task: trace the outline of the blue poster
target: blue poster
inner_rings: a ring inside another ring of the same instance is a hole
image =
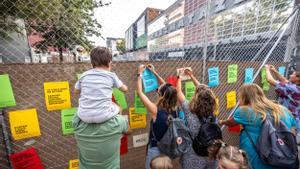
[[[283,76],[285,76],[285,69],[287,69],[283,66],[282,66],[277,69],[279,69],[279,73]]]
[[[210,67],[212,68],[208,68],[208,81],[209,79],[208,86],[211,87],[215,87],[219,85],[219,68],[217,67]]]
[[[245,71],[245,83],[252,83],[253,81],[254,68],[246,68]]]
[[[146,92],[149,92],[157,89],[158,87],[158,82],[156,77],[147,67],[144,72],[142,74],[142,80],[144,88],[145,93]]]

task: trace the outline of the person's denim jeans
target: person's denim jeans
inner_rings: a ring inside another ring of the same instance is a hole
[[[159,147],[151,147],[153,148],[148,147],[148,149],[146,158],[146,162],[145,166],[146,164],[146,169],[150,169],[150,163],[152,159],[160,155],[161,154],[159,149],[157,148]]]

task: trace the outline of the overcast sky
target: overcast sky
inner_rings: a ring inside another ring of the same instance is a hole
[[[174,3],[177,0],[110,0],[111,2],[110,6],[100,8],[95,11],[96,18],[99,22],[103,26],[101,31],[103,38],[110,37],[118,37],[125,38],[125,32],[130,25],[135,21],[144,10],[148,7],[163,9],[165,9]],[[93,40],[97,46],[102,45],[100,46],[106,45],[105,40],[100,38],[94,37],[90,39]],[[103,2],[109,2],[107,0]]]

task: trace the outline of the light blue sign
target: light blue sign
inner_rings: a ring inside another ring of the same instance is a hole
[[[211,87],[215,87],[219,85],[219,68],[217,67],[211,67],[213,68],[208,68],[208,81],[209,79],[208,86]]]
[[[245,83],[252,83],[253,81],[254,68],[246,68],[245,71]]]
[[[283,66],[279,67],[279,73],[283,76],[285,76],[285,69],[287,69]]]
[[[158,87],[158,82],[156,77],[147,67],[144,72],[142,74],[142,79],[145,93],[146,92],[150,92],[157,89]]]

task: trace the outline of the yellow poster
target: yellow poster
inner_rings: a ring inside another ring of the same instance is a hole
[[[71,104],[69,87],[69,83],[67,82],[46,82],[48,83],[44,83],[44,89],[46,105],[48,111],[65,109],[70,108],[71,108]]]
[[[129,110],[130,126],[132,129],[141,128],[146,128],[146,114],[137,114],[136,115],[135,110],[134,108],[130,108]]]
[[[227,93],[226,92],[227,104],[227,108],[230,109],[228,108],[233,108],[236,104],[236,91],[232,91]]]
[[[214,117],[215,115],[217,117],[219,114],[219,100],[220,99],[216,98],[216,109],[214,113]]]
[[[78,159],[74,159],[76,160],[70,160],[69,163],[69,169],[78,169],[79,165],[79,163]]]
[[[16,140],[33,137],[39,136],[41,135],[40,130],[37,113],[36,109],[26,109],[28,110],[23,110],[13,111],[9,112],[9,119],[11,132],[14,139]]]

